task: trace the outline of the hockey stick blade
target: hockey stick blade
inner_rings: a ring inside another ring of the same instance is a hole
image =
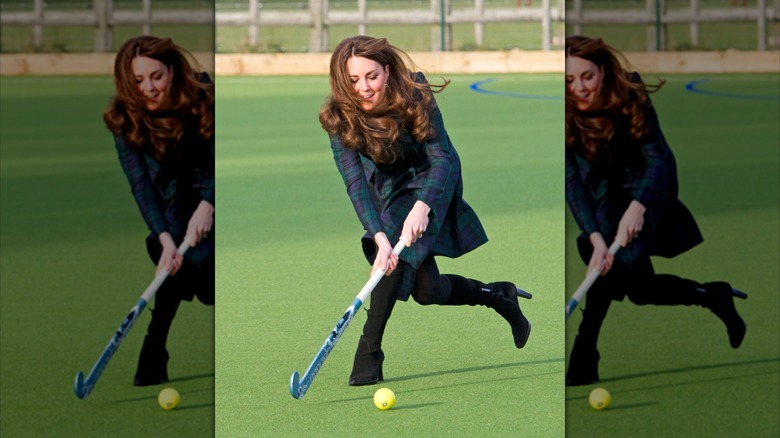
[[[304,397],[324,362],[357,312],[386,272],[380,269],[374,273],[345,312],[339,321],[329,335],[306,371],[301,378],[296,370],[291,376],[289,389],[292,396],[296,399],[300,399]],[[393,254],[399,255],[405,246],[403,238],[393,249]]]

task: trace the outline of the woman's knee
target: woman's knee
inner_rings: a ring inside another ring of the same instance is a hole
[[[626,295],[631,302],[636,305],[645,305],[649,303],[647,294],[642,291],[633,290],[627,293]]]
[[[423,305],[442,304],[438,302],[436,294],[432,294],[428,292],[414,291],[411,295],[412,297],[418,304]]]

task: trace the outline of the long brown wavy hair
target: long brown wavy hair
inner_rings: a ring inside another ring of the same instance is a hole
[[[434,134],[433,124],[430,123],[432,94],[443,90],[451,81],[446,80],[441,84],[417,83],[415,79],[414,64],[406,53],[389,43],[386,39],[363,36],[354,36],[344,40],[335,48],[330,61],[330,78],[331,94],[321,109],[319,117],[322,128],[330,134],[339,136],[347,148],[362,152],[378,163],[391,163],[403,157],[402,147],[396,141],[404,126],[418,143]],[[366,111],[362,106],[360,96],[354,91],[347,66],[348,60],[355,56],[363,57],[374,61],[387,68],[389,75],[383,99]]]
[[[129,147],[144,149],[161,162],[175,159],[180,155],[177,148],[183,137],[207,140],[214,136],[214,100],[213,85],[201,82],[188,59],[195,59],[187,50],[178,46],[169,38],[163,39],[151,36],[138,36],[130,39],[123,44],[117,53],[114,66],[114,78],[116,95],[112,97],[103,114],[105,125],[114,135],[121,136]],[[173,69],[174,74],[167,93],[168,97],[154,110],[147,109],[144,96],[138,89],[132,68],[132,60],[140,56],[154,59]]]
[[[583,36],[570,36],[565,39],[565,57],[578,57],[592,62],[604,72],[600,95],[596,96],[591,106],[586,110],[581,110],[577,107],[576,98],[566,86],[566,149],[581,152],[590,162],[599,155],[608,157],[612,154],[608,149],[616,135],[625,135],[631,140],[638,140],[649,132],[644,119],[649,92],[656,92],[666,82],[662,80],[654,85],[631,81],[631,70],[622,66],[629,65],[622,53],[604,43],[601,38],[591,38]]]

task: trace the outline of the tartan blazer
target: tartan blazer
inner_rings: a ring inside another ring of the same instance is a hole
[[[618,135],[609,147],[618,157],[609,162],[598,158],[591,162],[578,152],[567,150],[565,155],[566,175],[566,201],[582,233],[578,238],[578,249],[583,260],[588,263],[593,250],[588,236],[596,231],[600,232],[609,246],[614,240],[620,220],[632,200],[636,200],[646,207],[644,228],[638,237],[616,254],[616,259],[630,266],[641,257],[656,255],[670,258],[688,250],[702,242],[703,238],[692,214],[678,198],[678,182],[675,158],[663,134],[655,110],[649,98],[645,114],[645,122],[649,128],[649,134],[637,141],[620,140]],[[631,76],[632,82],[641,82],[641,77],[634,72]]]
[[[121,136],[114,137],[118,159],[130,185],[131,190],[142,216],[151,232],[146,239],[157,240],[161,233],[168,231],[178,245],[182,242],[190,219],[199,203],[204,200],[215,206],[214,137],[205,142],[186,135],[178,146],[180,159],[161,163],[150,153],[145,150],[129,147]],[[185,259],[200,267],[214,254],[214,228],[207,237],[185,254]],[[208,75],[202,72],[201,82],[210,82]]]
[[[373,263],[377,249],[373,237],[382,230],[393,245],[400,239],[404,221],[417,200],[425,202],[431,209],[428,226],[422,238],[401,253],[400,258],[416,269],[406,269],[398,299],[406,301],[411,293],[416,270],[429,254],[456,258],[487,242],[487,236],[475,212],[463,198],[463,184],[459,157],[445,129],[442,116],[436,102],[432,99],[430,121],[435,129],[435,134],[420,142],[415,141],[406,128],[402,129],[398,139],[404,150],[403,157],[394,163],[382,164],[372,161],[370,157],[360,152],[346,148],[338,134],[331,134],[329,138],[335,162],[354,208],[366,232],[361,239],[364,254],[369,263]],[[426,79],[422,73],[416,73],[416,82],[425,83]]]

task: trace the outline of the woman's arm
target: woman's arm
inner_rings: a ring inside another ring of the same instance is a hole
[[[210,154],[202,164],[203,166],[198,173],[199,179],[196,183],[200,190],[201,201],[196,209],[193,213],[189,221],[185,238],[190,237],[191,245],[193,247],[197,244],[211,232],[214,220],[213,216],[215,207],[214,146],[214,141],[212,140],[208,149]]]
[[[131,190],[142,216],[150,229],[158,236],[168,231],[164,218],[163,212],[159,208],[158,202],[147,166],[142,151],[128,147],[122,138],[115,136],[115,146],[117,151],[120,164],[126,176],[131,188]]]
[[[140,150],[129,148],[121,137],[115,137],[115,144],[120,164],[130,184],[132,193],[143,217],[149,228],[157,236],[163,249],[161,257],[157,264],[157,273],[164,269],[170,270],[170,274],[174,275],[181,266],[183,260],[182,256],[177,254],[177,246],[167,229],[163,214],[159,207],[148,169],[143,154]]]
[[[642,143],[640,149],[641,155],[645,165],[643,171],[636,180],[632,182],[632,201],[623,215],[619,224],[616,237],[624,240],[624,246],[631,242],[642,230],[644,223],[644,216],[647,206],[656,204],[662,194],[665,181],[668,177],[670,155],[662,133],[656,113],[648,97],[648,104],[645,116],[645,122],[649,127],[649,134],[641,139]]]
[[[346,148],[338,136],[334,135],[329,135],[335,162],[344,182],[348,194],[359,219],[364,227],[370,235],[374,236],[378,233],[382,232],[382,225],[380,219],[379,213],[371,200],[371,196],[362,163],[358,152]]]
[[[432,94],[431,96],[431,108],[430,122],[434,129],[434,135],[425,139],[424,144],[424,150],[431,166],[427,173],[427,177],[422,183],[419,200],[428,207],[434,207],[439,203],[449,203],[454,193],[455,184],[448,184],[449,178],[457,178],[459,175],[453,175],[453,152],[444,124],[443,117]]]
[[[406,236],[408,247],[424,234],[427,229],[429,221],[429,215],[432,208],[441,207],[448,205],[454,194],[455,184],[448,184],[450,178],[458,178],[453,169],[453,151],[444,124],[442,115],[432,94],[430,122],[434,129],[434,135],[424,139],[424,151],[431,167],[425,173],[425,177],[421,182],[421,188],[419,198],[407,216],[403,225],[402,236]],[[418,74],[417,81],[424,83],[425,79],[422,74]]]
[[[585,234],[589,236],[598,230],[592,205],[593,203],[591,197],[587,192],[581,178],[579,168],[576,161],[575,153],[571,151],[565,151],[565,194],[567,203],[572,214],[579,227]]]
[[[390,275],[397,265],[398,257],[392,254],[392,245],[383,230],[379,213],[371,200],[371,196],[359,153],[353,150],[347,149],[337,135],[329,135],[330,143],[338,170],[341,175],[356,213],[364,228],[373,237],[377,247],[377,254],[372,269],[372,274],[379,269],[386,269],[386,275]]]
[[[648,105],[645,116],[645,123],[649,128],[649,134],[641,139],[640,151],[645,164],[642,175],[633,183],[632,198],[645,206],[652,205],[658,198],[662,191],[661,189],[667,177],[669,155],[668,150],[658,119],[657,115],[648,97]]]
[[[574,152],[566,150],[565,155],[566,181],[566,199],[573,217],[582,231],[588,236],[593,249],[587,270],[601,269],[602,275],[606,275],[613,263],[614,257],[609,254],[607,245],[598,229],[595,218],[595,214],[592,209],[592,201],[581,179]]]

